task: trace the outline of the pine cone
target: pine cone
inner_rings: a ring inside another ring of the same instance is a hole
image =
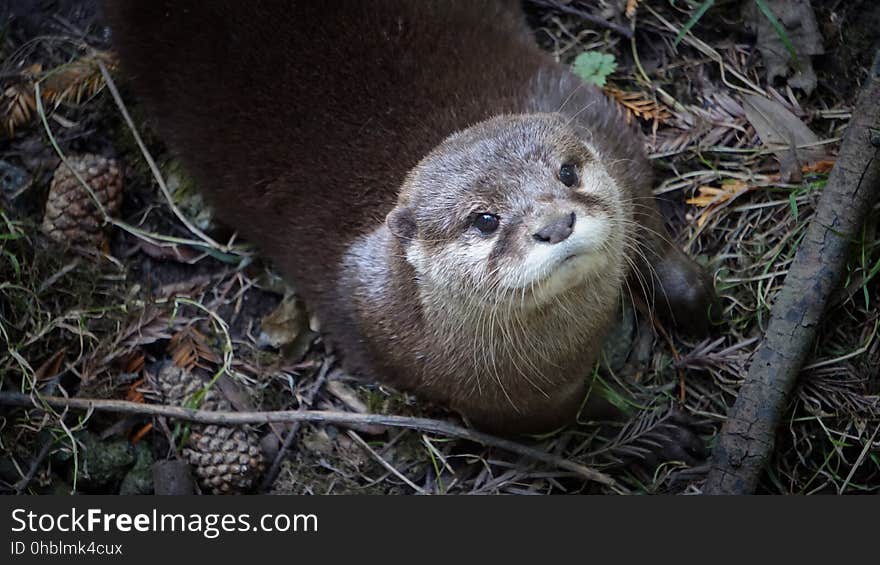
[[[251,489],[264,470],[265,462],[257,435],[247,427],[192,424],[187,444],[183,450],[183,456],[191,464],[202,487],[216,494],[232,494],[245,492]],[[169,404],[182,405],[202,388],[209,381],[193,373],[169,363],[160,370],[156,380],[164,401]],[[199,408],[205,410],[231,411],[231,404],[214,388],[208,390]]]
[[[62,162],[55,171],[52,181],[43,219],[42,230],[53,239],[60,242],[96,247],[100,247],[105,241],[105,236],[102,228],[103,220],[101,213],[87,190],[81,185],[67,165]],[[91,188],[109,216],[116,214],[121,206],[123,175],[115,160],[92,154],[85,154],[67,159],[71,165]]]

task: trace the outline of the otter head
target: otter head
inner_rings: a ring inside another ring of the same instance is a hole
[[[387,217],[388,228],[399,240],[409,262],[417,274],[422,291],[497,303],[501,297],[515,298],[517,305],[538,305],[580,286],[589,295],[591,285],[619,285],[623,275],[626,211],[620,188],[603,164],[603,159],[575,128],[555,113],[495,117],[447,137],[410,172],[402,186],[397,205]]]

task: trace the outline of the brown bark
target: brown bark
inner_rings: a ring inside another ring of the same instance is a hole
[[[710,472],[703,490],[704,494],[748,494],[754,491],[760,474],[774,446],[775,434],[800,370],[813,343],[826,304],[841,280],[851,243],[880,192],[880,49],[863,85],[853,116],[844,136],[838,159],[821,196],[818,207],[774,305],[768,329],[754,357],[737,399],[724,425],[713,453]]]

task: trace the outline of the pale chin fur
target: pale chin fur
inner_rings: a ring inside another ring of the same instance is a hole
[[[607,267],[609,260],[607,245],[611,234],[610,220],[604,217],[580,216],[576,222],[572,234],[564,241],[553,245],[541,244],[533,245],[526,256],[519,262],[502,270],[500,283],[502,287],[515,291],[530,289],[536,296],[549,298],[581,282],[591,274]]]

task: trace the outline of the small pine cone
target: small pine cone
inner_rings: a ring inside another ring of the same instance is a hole
[[[258,436],[249,428],[238,426],[192,424],[187,444],[183,450],[183,456],[192,466],[202,487],[216,494],[232,494],[245,492],[251,489],[264,470],[265,464]],[[182,405],[206,384],[208,380],[168,362],[160,371],[156,379],[159,391],[167,404]],[[210,388],[198,408],[205,410],[231,411],[230,403],[218,391]]]
[[[106,241],[102,226],[102,215],[89,193],[79,182],[68,166],[62,162],[54,173],[46,206],[42,227],[43,232],[56,241],[94,247],[99,247]],[[90,187],[108,215],[115,215],[120,207],[122,196],[123,175],[115,160],[92,154],[85,154],[80,156],[68,158],[70,164]]]

